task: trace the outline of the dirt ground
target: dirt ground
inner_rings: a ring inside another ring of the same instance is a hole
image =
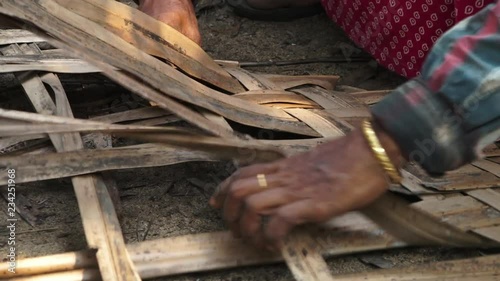
[[[169,167],[111,172],[120,189],[123,208],[123,230],[127,243],[181,235],[223,230],[224,226],[217,211],[212,210],[206,202],[218,182],[222,180],[232,172],[233,167],[226,163],[188,163]],[[199,17],[204,47],[215,59],[247,61],[273,61],[340,56],[347,50],[354,51],[354,55],[360,55],[339,28],[335,27],[324,15],[284,23],[256,22],[235,16],[228,7],[218,7],[201,11]],[[23,221],[18,224],[18,255],[22,257],[37,256],[85,249],[85,240],[74,193],[68,180],[57,180],[17,186],[17,191],[40,210],[40,224],[33,228]],[[249,70],[272,73],[291,74],[336,74],[341,76],[343,84],[369,89],[390,89],[402,83],[404,79],[378,67],[372,62],[357,63],[328,63],[274,67],[254,68]],[[408,249],[379,253],[334,258],[327,260],[333,272],[338,273],[357,272],[375,268],[365,261],[374,258],[390,267],[440,260],[476,256],[480,254],[477,250],[447,250],[435,249]],[[229,281],[252,280],[293,280],[285,265],[271,265],[170,277],[156,279],[173,281],[190,280],[225,280]],[[0,222],[6,221],[6,214],[2,211],[0,215]],[[6,249],[4,238],[0,242],[0,249]],[[6,228],[2,227],[0,231],[1,237]]]

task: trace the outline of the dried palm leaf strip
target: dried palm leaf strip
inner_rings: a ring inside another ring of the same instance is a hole
[[[200,47],[173,28],[139,11],[117,1],[103,1],[89,0],[83,1],[61,0],[56,0],[60,5],[76,13],[97,23],[121,37],[124,40],[144,51],[152,55],[163,58],[174,64],[187,73],[193,76],[217,87],[233,93],[242,92],[243,88],[236,79],[232,77],[210,58]]]
[[[39,0],[33,1],[23,0],[17,1],[7,0],[0,9],[4,13],[22,18],[39,26],[73,48],[79,49],[83,53],[87,54],[86,61],[90,57],[94,65],[96,60],[101,60],[131,73],[164,93],[181,100],[207,109],[239,123],[256,127],[286,131],[303,135],[318,136],[318,134],[302,123],[291,117],[283,111],[262,106],[231,97],[211,89],[193,80],[156,59],[127,43],[117,36],[98,25],[68,10],[51,0]],[[109,76],[116,80],[116,75]],[[101,70],[103,66],[97,65]],[[107,75],[111,74],[106,70]]]

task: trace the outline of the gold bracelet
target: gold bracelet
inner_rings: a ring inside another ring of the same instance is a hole
[[[401,183],[402,179],[401,175],[398,170],[391,161],[382,145],[381,144],[369,120],[364,120],[362,126],[362,131],[372,151],[379,162],[391,180],[392,181],[397,184]]]

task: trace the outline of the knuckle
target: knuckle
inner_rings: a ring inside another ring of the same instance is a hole
[[[250,212],[254,213],[258,213],[259,212],[259,208],[258,207],[257,202],[250,197],[246,198],[244,202],[245,202],[245,209],[249,211]]]
[[[328,219],[330,215],[329,215],[330,213],[328,204],[322,203],[317,203],[319,204],[314,204],[312,208],[313,208],[313,212],[315,215],[316,220],[314,221],[322,221]]]
[[[293,225],[292,226],[300,223],[299,218],[295,216],[291,215],[288,212],[281,210],[275,214],[275,219],[279,221],[284,222],[289,225]]]
[[[237,186],[239,185],[235,184],[232,184],[234,185],[229,186],[228,196],[233,200],[240,200],[244,197],[244,193],[242,189]]]

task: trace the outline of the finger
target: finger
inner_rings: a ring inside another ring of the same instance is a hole
[[[246,238],[244,239],[251,240],[255,245],[259,245],[259,244],[263,245],[264,238],[262,228],[262,217],[258,214],[254,212],[245,212],[242,216],[240,221],[236,222],[238,224],[241,237]]]
[[[240,230],[240,226],[238,222],[226,222],[228,228],[233,235],[234,238],[241,238],[242,236]]]
[[[290,204],[301,199],[294,191],[289,188],[283,187],[275,188],[270,188],[258,193],[256,193],[247,197],[244,202],[245,206],[245,211],[251,211],[255,212],[259,214],[264,214],[266,210],[280,207],[284,205]]]
[[[278,166],[272,163],[266,164],[259,164],[246,167],[241,169],[236,172],[230,177],[223,182],[215,193],[210,200],[210,204],[215,208],[221,208],[223,205],[228,192],[233,182],[247,178],[251,178],[255,177],[259,174],[269,175],[274,173],[278,170]]]
[[[283,185],[284,181],[283,177],[278,174],[271,174],[265,177],[267,186],[260,186],[259,180],[257,176],[242,179],[234,182],[230,188],[225,199],[224,206],[223,216],[225,220],[229,221],[233,221],[237,220],[240,216],[244,200],[249,196],[260,193],[265,192],[274,188],[272,187],[278,187]]]
[[[284,188],[277,188],[268,190],[252,195],[245,200],[245,204],[243,208],[243,213],[239,219],[241,235],[244,237],[251,238],[255,244],[263,244],[264,236],[262,225],[262,216],[267,210],[271,210],[278,206],[287,204],[297,200],[296,196],[291,195],[288,189]]]
[[[266,242],[272,245],[279,245],[288,234],[295,226],[311,222],[319,222],[325,220],[327,217],[327,212],[325,207],[315,201],[310,199],[305,199],[279,208],[276,213],[272,215],[264,231],[264,235]]]

